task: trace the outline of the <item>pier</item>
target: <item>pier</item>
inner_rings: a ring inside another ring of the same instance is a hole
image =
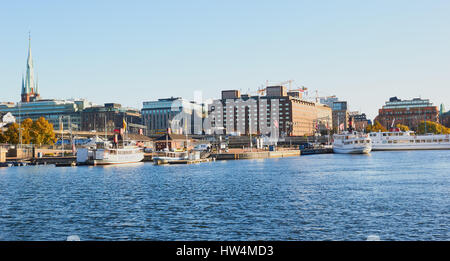
[[[214,153],[210,155],[217,160],[228,160],[251,159],[255,159],[274,158],[285,157],[300,156],[302,151],[298,150],[291,150],[269,151],[245,151],[237,149],[233,149],[228,152],[224,153]]]
[[[304,155],[322,154],[334,153],[332,148],[311,148],[309,149],[305,149],[301,150],[301,154]]]

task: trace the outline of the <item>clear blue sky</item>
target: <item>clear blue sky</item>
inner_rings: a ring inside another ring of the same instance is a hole
[[[205,98],[218,98],[222,89],[255,90],[267,80],[276,81],[294,80],[298,86],[304,85],[311,90],[318,90],[320,95],[335,95],[349,102],[350,109],[365,112],[372,118],[377,115],[377,111],[389,97],[410,98],[416,97],[429,98],[437,105],[444,103],[448,110],[450,102],[450,1],[399,0],[393,1],[230,1],[2,1],[0,9],[0,101],[19,101],[21,76],[25,70],[29,29],[32,36],[32,51],[39,82],[41,96],[45,98],[86,98],[100,104],[110,102],[141,108],[143,101],[179,95],[192,100],[194,90],[202,90]]]

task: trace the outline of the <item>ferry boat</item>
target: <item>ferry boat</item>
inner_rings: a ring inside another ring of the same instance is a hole
[[[95,146],[79,148],[77,150],[77,164],[94,165],[108,165],[115,164],[136,163],[142,161],[144,158],[144,154],[141,148],[135,146],[132,142],[128,142],[128,144],[123,144],[119,147],[117,143],[115,147],[112,143],[106,141],[99,141],[101,142],[96,142]]]
[[[374,151],[385,150],[441,150],[450,149],[450,135],[446,134],[437,134],[417,135],[412,131],[391,131],[389,132],[374,132],[370,133],[370,137],[372,141],[372,146]]]
[[[338,134],[333,134],[333,153],[360,154],[365,154],[369,153],[372,149],[372,145],[371,140],[367,134],[363,134],[355,131],[351,132],[345,132]]]

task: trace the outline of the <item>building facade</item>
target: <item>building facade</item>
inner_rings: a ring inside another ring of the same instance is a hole
[[[365,113],[360,113],[359,111],[355,111],[353,112],[349,112],[349,124],[353,130],[355,130],[359,132],[365,132],[366,127],[370,124],[371,124],[371,122],[367,117]]]
[[[235,90],[230,90],[222,91],[222,98],[218,100],[214,100],[208,107],[209,121],[210,127],[213,131],[226,134],[245,135],[253,134],[256,135],[262,135],[275,134],[279,136],[296,136],[311,135],[315,132],[318,118],[318,110],[315,103],[300,99],[298,95],[289,95],[284,86],[267,86],[265,96],[250,96],[245,94],[241,95],[239,91]]]
[[[143,123],[147,129],[147,135],[166,134],[169,128],[170,128],[173,134],[202,134],[203,130],[202,126],[205,113],[204,105],[193,102],[183,99],[180,97],[170,97],[172,98],[159,99],[156,101],[149,101],[143,102],[143,107],[141,111],[143,119]]]
[[[86,131],[103,131],[112,132],[116,129],[122,128],[124,124],[123,123],[125,120],[126,124],[127,133],[141,134],[145,133],[146,126],[142,124],[142,116],[139,110],[131,108],[123,107],[119,104],[115,103],[105,103],[104,106],[94,106],[84,109],[81,113],[81,130]]]
[[[417,130],[420,123],[425,120],[435,122],[439,122],[439,112],[437,106],[435,106],[427,99],[415,98],[411,100],[402,100],[395,97],[391,97],[382,107],[379,111],[379,113],[375,120],[379,121],[381,125],[382,125],[388,129],[394,126],[399,123],[407,126],[413,130]]]
[[[443,113],[441,117],[441,124],[448,128],[450,128],[450,111],[446,111],[448,112]]]
[[[65,100],[43,99],[29,102],[5,103],[0,104],[0,113],[5,113],[10,112],[19,123],[28,118],[35,120],[43,117],[53,125],[54,130],[66,130],[70,129],[75,130],[81,130],[81,113],[84,108],[92,106],[92,103],[82,99],[78,100]]]
[[[332,110],[333,130],[337,132],[340,131],[347,130],[349,126],[349,112],[347,108],[347,102],[345,101],[336,101],[332,103]]]

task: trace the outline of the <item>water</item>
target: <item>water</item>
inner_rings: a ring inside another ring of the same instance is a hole
[[[0,168],[0,240],[65,240],[73,234],[83,240],[338,240],[365,240],[369,237],[378,237],[382,240],[450,240],[450,151],[410,151],[406,152],[373,152],[369,155],[351,155],[329,154],[259,160],[222,161],[192,165],[154,166],[150,163],[105,167],[70,167],[36,166]]]

